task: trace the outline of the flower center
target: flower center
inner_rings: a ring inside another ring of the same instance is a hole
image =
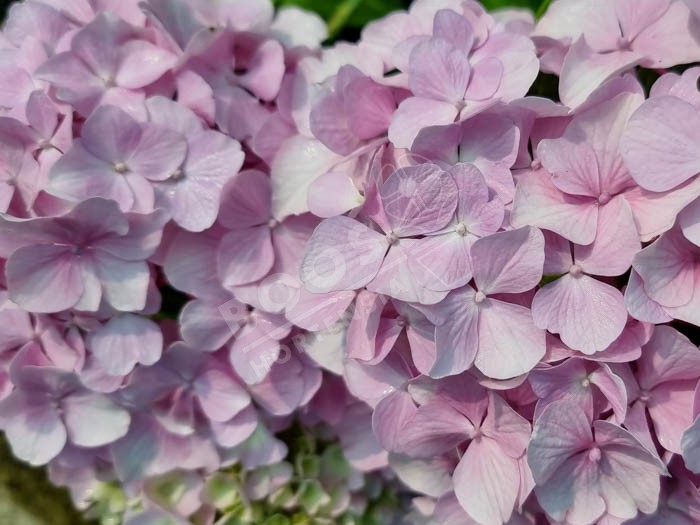
[[[474,302],[477,304],[480,304],[484,302],[486,300],[486,296],[483,292],[479,291],[475,294],[474,298]]]
[[[616,44],[618,49],[621,50],[629,50],[631,47],[631,42],[627,37],[623,36],[619,37],[618,38]]]
[[[590,377],[586,377],[581,381],[581,385],[585,388],[587,388],[590,386],[591,382],[589,378]]]
[[[589,450],[588,455],[588,457],[591,462],[597,463],[601,458],[602,454],[600,448],[596,446],[594,446]]]
[[[600,205],[604,205],[611,201],[611,196],[609,192],[604,192],[600,194],[598,198],[598,202]]]
[[[398,236],[392,232],[386,235],[386,239],[387,243],[391,246],[398,244],[399,240]]]
[[[267,225],[269,229],[273,229],[277,227],[279,224],[279,222],[275,219],[273,218],[268,221]]]
[[[71,253],[75,255],[81,255],[84,251],[84,247],[83,247],[79,245],[75,245],[71,247]]]
[[[460,222],[455,228],[455,232],[459,235],[461,236],[465,236],[468,232],[468,228],[465,224]]]
[[[480,428],[470,428],[467,432],[468,438],[472,440],[477,440],[481,438],[483,434]]]
[[[535,171],[539,170],[542,166],[542,164],[540,160],[538,159],[533,159],[533,160],[531,163],[531,169]]]
[[[639,396],[639,400],[643,402],[647,402],[649,401],[651,396],[649,391],[643,388],[640,392]]]
[[[173,181],[179,181],[185,178],[185,174],[183,170],[179,168],[171,175],[170,179]]]
[[[118,162],[113,164],[113,168],[115,172],[122,174],[126,173],[128,170],[128,166],[123,162]]]
[[[574,264],[570,267],[569,272],[569,274],[573,277],[579,277],[583,274],[583,270],[579,265],[575,264]]]

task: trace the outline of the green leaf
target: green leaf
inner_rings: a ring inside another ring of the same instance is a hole
[[[307,10],[316,12],[328,22],[329,37],[332,38],[345,28],[360,29],[373,20],[380,18],[393,11],[405,8],[407,3],[402,0],[343,0],[339,2],[331,2],[327,0],[276,0],[275,4],[280,7],[294,5]]]
[[[497,9],[512,8],[528,8],[534,11],[540,8],[541,0],[482,0],[482,3],[487,10],[490,11]]]
[[[544,275],[541,280],[539,284],[540,288],[555,281],[562,277],[565,274],[550,274],[548,275]]]
[[[264,525],[291,525],[291,521],[290,518],[281,514],[276,514],[267,518],[263,524]]]
[[[205,487],[203,496],[205,501],[219,509],[226,509],[232,507],[239,501],[238,488],[235,480],[230,474],[218,472],[210,477]]]
[[[330,503],[332,498],[326,493],[318,480],[306,480],[301,483],[297,496],[300,504],[303,509],[310,514],[316,514],[320,508]]]
[[[321,459],[315,455],[299,455],[296,459],[296,464],[298,475],[302,478],[318,478],[321,471]]]
[[[351,468],[344,455],[342,449],[338,444],[334,444],[325,449],[321,458],[321,471],[324,478],[339,481],[341,481],[350,476],[351,472]]]

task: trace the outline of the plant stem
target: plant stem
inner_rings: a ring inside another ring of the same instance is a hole
[[[362,0],[345,0],[344,2],[340,3],[328,21],[328,32],[329,38],[335,37],[343,28],[346,25],[349,18],[362,2]]]

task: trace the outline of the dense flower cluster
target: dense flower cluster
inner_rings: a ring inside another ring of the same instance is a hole
[[[108,525],[256,524],[569,525],[691,525],[700,521],[700,353],[696,339],[700,318],[700,67],[676,67],[700,62],[700,3],[696,0],[555,0],[539,22],[527,11],[488,13],[475,0],[423,0],[366,26],[359,42],[320,46],[327,33],[322,19],[293,7],[274,10],[270,0],[28,0],[12,6],[0,38],[0,423],[17,458],[47,467],[53,482],[69,487],[76,504]],[[560,101],[528,95],[541,72],[558,75]],[[638,78],[658,77],[648,94]]]

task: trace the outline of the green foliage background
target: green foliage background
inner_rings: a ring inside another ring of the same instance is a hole
[[[410,5],[410,0],[343,0],[339,1],[319,0],[273,0],[277,6],[294,5],[316,12],[327,21],[331,40],[338,38],[354,39],[364,25],[373,20],[379,18],[392,11],[405,8]],[[482,0],[482,4],[489,10],[517,7],[532,9],[538,16],[542,14],[552,0]]]

